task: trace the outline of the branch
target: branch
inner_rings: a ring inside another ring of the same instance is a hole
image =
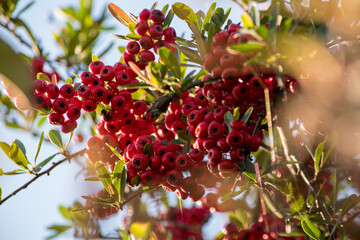
[[[1,205],[6,201],[17,194],[17,193],[26,188],[32,183],[42,176],[45,175],[49,175],[52,170],[64,162],[71,160],[71,159],[80,155],[82,155],[85,153],[85,149],[82,150],[77,152],[71,155],[70,155],[59,161],[54,163],[53,164],[50,168],[33,177],[32,179],[16,190],[6,197],[0,201],[0,205]]]

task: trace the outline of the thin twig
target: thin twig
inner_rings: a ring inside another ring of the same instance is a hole
[[[48,169],[47,170],[40,173],[35,176],[29,181],[19,188],[6,197],[0,201],[0,205],[1,205],[9,199],[14,196],[19,192],[24,189],[25,189],[32,183],[42,176],[45,175],[49,175],[52,170],[64,162],[65,162],[73,158],[83,154],[85,153],[85,149],[82,150],[77,152],[57,162],[53,163],[53,165]]]

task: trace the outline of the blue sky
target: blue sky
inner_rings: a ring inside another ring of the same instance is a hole
[[[81,195],[87,195],[94,192],[93,187],[82,180],[82,176],[75,178],[81,168],[75,163],[69,164],[65,163],[51,172],[50,176],[41,178],[0,207],[0,239],[8,240],[29,239],[43,239],[51,233],[45,228],[51,224],[66,224],[56,208],[61,204],[70,206],[75,200],[79,200]],[[52,36],[52,32],[57,31],[61,25],[58,20],[49,21],[51,15],[55,17],[54,10],[59,7],[67,6],[78,2],[73,0],[37,0],[33,6],[22,17],[29,25],[35,35],[39,37],[45,50],[53,57],[59,51]],[[16,139],[20,139],[28,149],[28,158],[33,159],[35,154],[38,138],[33,138],[30,134],[15,130],[9,130],[0,121],[0,141],[10,143]],[[4,197],[29,180],[32,176],[0,176],[0,183]],[[126,12],[132,12],[136,15],[144,8],[149,8],[155,2],[147,0],[125,1],[112,1]],[[238,22],[241,16],[237,6],[229,0],[217,1],[218,5],[224,8],[232,7],[231,19]],[[187,0],[181,1],[196,10],[201,10],[205,11],[212,2],[205,0]],[[226,220],[220,217],[210,224],[206,231],[207,239],[219,230]],[[4,31],[0,29],[0,36],[8,42],[18,51],[27,51],[18,42]],[[0,151],[0,167],[5,171],[11,171],[17,167]],[[57,151],[51,144],[44,144],[38,160],[44,159]],[[112,64],[120,58],[116,49],[102,60],[107,64]],[[118,27],[114,33],[126,34],[127,30],[113,18],[108,22]],[[174,21],[174,28],[188,31],[185,23],[178,21]],[[116,40],[106,34],[101,37],[105,47],[107,42]],[[111,1],[95,0],[94,4],[101,10],[103,5]],[[159,0],[159,8],[168,3],[175,3],[175,1],[169,1]],[[106,229],[111,229],[117,225],[110,224],[115,219],[109,219]],[[31,1],[23,0],[19,4],[20,8]],[[61,239],[68,239],[72,237],[68,235]],[[74,150],[80,147],[75,145]],[[96,190],[101,188],[97,185]]]

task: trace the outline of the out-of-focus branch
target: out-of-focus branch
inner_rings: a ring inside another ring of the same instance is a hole
[[[85,149],[83,149],[73,154],[68,156],[61,160],[57,162],[53,163],[53,165],[45,171],[42,172],[33,177],[33,178],[22,186],[17,189],[9,195],[0,201],[0,205],[1,205],[9,199],[14,196],[19,192],[24,189],[25,189],[31,184],[39,178],[44,175],[50,175],[50,172],[55,168],[65,162],[71,160],[71,159],[84,154],[85,153]]]

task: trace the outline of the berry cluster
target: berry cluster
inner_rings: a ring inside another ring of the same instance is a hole
[[[201,232],[202,227],[208,220],[210,216],[210,212],[204,208],[193,207],[191,208],[172,208],[164,217],[167,221],[167,229],[173,234],[171,239],[176,240],[187,239],[202,240],[203,238]]]
[[[304,240],[306,237],[282,237],[278,236],[278,233],[285,233],[285,225],[284,220],[279,219],[272,215],[268,215],[265,216],[261,215],[257,222],[251,224],[249,229],[241,230],[237,224],[231,222],[226,225],[223,230],[224,236],[220,239],[225,240],[272,240],[276,239],[283,240]]]
[[[242,28],[235,24],[231,24],[227,30],[223,30],[219,32],[214,36],[210,52],[205,55],[203,67],[212,73],[204,77],[204,81],[211,79],[219,79],[219,81],[206,85],[203,90],[204,95],[208,97],[212,103],[232,109],[238,107],[242,114],[250,107],[254,107],[254,116],[263,110],[265,101],[264,92],[266,86],[269,90],[270,99],[273,99],[274,95],[279,91],[279,84],[273,72],[268,68],[262,65],[250,64],[246,63],[257,54],[252,53],[242,54],[234,54],[226,49],[233,45],[246,43],[250,41],[258,41],[255,37],[249,34],[241,34],[237,31]],[[285,75],[286,80],[285,83],[287,88],[294,92],[298,87],[296,81]]]

